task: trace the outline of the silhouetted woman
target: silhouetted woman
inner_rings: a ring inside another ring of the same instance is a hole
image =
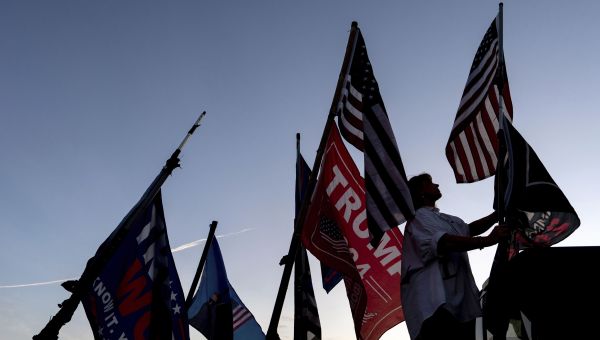
[[[487,237],[476,237],[491,228],[497,220],[495,212],[469,224],[457,217],[442,213],[435,206],[435,202],[442,197],[438,184],[433,183],[430,174],[421,174],[410,179],[408,183],[415,208],[415,217],[406,225],[403,244],[401,296],[406,321],[411,339],[423,340],[436,339],[475,339],[475,319],[482,314],[479,302],[479,291],[472,274],[467,251],[492,246],[509,235],[509,228],[497,225]]]

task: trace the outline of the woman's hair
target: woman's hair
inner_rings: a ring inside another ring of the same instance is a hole
[[[408,185],[410,192],[415,211],[424,205],[423,186],[427,181],[431,181],[431,176],[427,173],[423,173],[413,177],[408,181]]]

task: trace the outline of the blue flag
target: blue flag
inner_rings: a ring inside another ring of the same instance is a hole
[[[160,193],[160,191],[146,210],[133,222],[129,231],[123,240],[82,299],[82,303],[91,326],[95,339],[151,339],[178,340],[189,339],[189,329],[187,319],[185,315],[184,296],[170,248]],[[108,246],[113,235],[100,247],[99,251]]]
[[[190,324],[210,340],[214,339],[259,340],[265,340],[265,335],[251,313],[242,302],[228,280],[221,252],[217,240],[213,239],[209,249],[198,290],[188,311],[188,316]]]

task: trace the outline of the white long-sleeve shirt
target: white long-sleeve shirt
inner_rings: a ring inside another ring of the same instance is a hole
[[[479,291],[472,274],[467,252],[449,252],[445,254],[438,254],[438,242],[444,234],[463,236],[470,236],[469,226],[464,221],[457,217],[441,213],[438,208],[422,207],[416,211],[415,218],[407,224],[404,235],[401,271],[402,278],[401,289],[401,297],[408,330],[412,339],[416,338],[420,331],[423,322],[432,315],[442,305],[458,320],[462,322],[471,321],[482,314],[479,302]]]

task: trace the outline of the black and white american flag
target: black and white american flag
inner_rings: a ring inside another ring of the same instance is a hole
[[[337,113],[339,117],[339,125],[342,136],[349,142],[364,153],[367,211],[368,226],[373,238],[372,243],[377,244],[384,232],[399,225],[414,215],[414,211],[403,165],[387,113],[385,109],[367,52],[365,43],[359,28],[353,24],[355,30],[351,34],[349,45],[350,56],[337,102]]]
[[[495,174],[498,154],[498,141],[497,134],[499,126],[500,108],[502,104],[504,115],[512,122],[512,105],[505,66],[499,41],[498,30],[499,18],[496,17],[485,34],[475,55],[445,151],[448,160],[454,172],[457,183],[467,183],[482,180]]]

